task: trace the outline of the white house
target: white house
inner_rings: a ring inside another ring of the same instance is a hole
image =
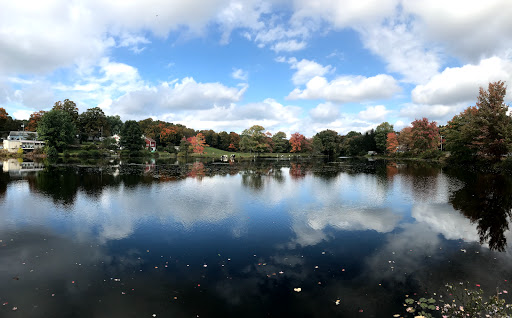
[[[21,147],[24,151],[28,150],[32,150],[36,149],[43,148],[45,144],[43,141],[38,141],[37,138],[38,137],[36,132],[20,131],[11,131],[8,137],[3,142],[3,149],[4,149],[10,152],[17,152]]]

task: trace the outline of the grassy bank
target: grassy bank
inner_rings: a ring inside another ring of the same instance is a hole
[[[234,154],[236,158],[256,158],[254,157],[261,158],[275,158],[277,157],[282,158],[309,157],[313,156],[311,154],[303,153],[259,153],[239,152],[235,152],[227,151],[211,147],[205,147],[204,153],[202,154],[193,153],[188,155],[190,157],[213,158],[219,158],[224,155],[228,156]]]

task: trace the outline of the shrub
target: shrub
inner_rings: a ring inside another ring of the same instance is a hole
[[[58,157],[58,152],[56,148],[52,146],[47,146],[45,150],[45,152],[47,156],[53,158]]]

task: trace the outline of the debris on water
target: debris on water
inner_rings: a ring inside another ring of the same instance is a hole
[[[342,300],[338,299],[335,301],[335,305],[339,305],[341,301]]]
[[[301,292],[302,289],[300,288],[294,288],[294,291],[297,292]]]
[[[466,253],[466,250],[465,249],[461,249],[462,252]]]
[[[12,311],[14,311],[18,310],[18,307],[14,307],[13,306]]]

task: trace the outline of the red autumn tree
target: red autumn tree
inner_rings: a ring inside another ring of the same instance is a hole
[[[179,133],[177,127],[173,126],[168,127],[164,127],[161,123],[162,126],[160,132],[160,142],[165,145],[170,144],[176,144],[179,139]]]
[[[301,134],[297,132],[293,134],[292,134],[289,143],[290,141],[291,148],[290,152],[299,152],[304,151],[305,146],[307,146],[307,141],[304,135]]]
[[[9,117],[9,116],[5,109],[0,107],[0,131],[5,129],[5,125]]]
[[[204,152],[204,148],[208,146],[205,141],[205,138],[203,134],[201,133],[199,133],[195,136],[191,137],[187,139],[190,143],[190,147],[191,147],[193,152],[196,153],[202,153]]]
[[[399,144],[397,136],[394,132],[391,132],[387,134],[386,145],[386,149],[388,153],[394,153],[398,150]]]
[[[416,120],[412,122],[412,135],[413,151],[421,152],[432,149],[437,149],[439,137],[439,130],[436,121],[429,122],[428,118],[423,118],[420,120]]]
[[[29,121],[25,129],[27,131],[35,132],[37,130],[37,126],[39,121],[46,112],[47,111],[42,111],[32,113],[30,116]]]

